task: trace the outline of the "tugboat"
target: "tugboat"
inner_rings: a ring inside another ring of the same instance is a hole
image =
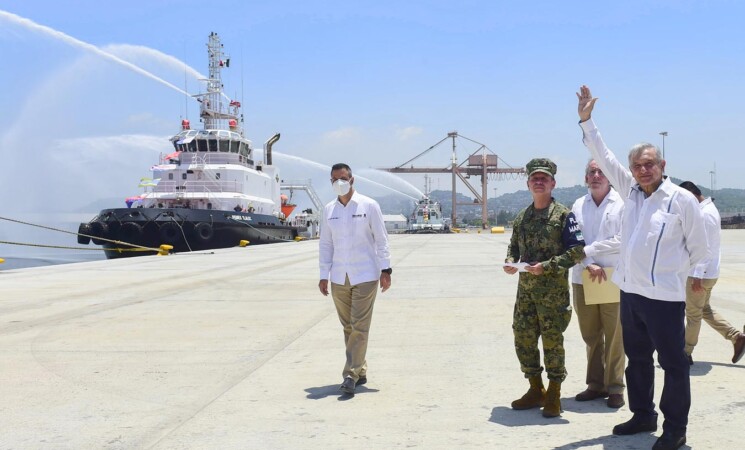
[[[228,67],[230,60],[225,56],[219,36],[213,32],[208,38],[209,74],[206,92],[194,96],[200,105],[200,116],[204,126],[201,130],[192,129],[188,119],[182,120],[181,131],[170,139],[175,151],[160,158],[159,163],[152,167],[152,179],[144,179],[140,186],[150,186],[150,192],[126,199],[127,208],[104,209],[90,221],[79,225],[78,243],[102,245],[108,259],[154,254],[163,249],[180,252],[227,248],[248,243],[252,245],[295,241],[301,228],[288,224],[284,211],[291,211],[280,197],[281,185],[279,171],[272,163],[272,145],[281,137],[278,132],[264,144],[263,161],[254,162],[252,142],[244,137],[239,102],[228,98],[223,92],[221,70]]]
[[[440,203],[431,199],[427,179],[425,176],[425,195],[417,202],[410,219],[408,228],[406,233],[450,233],[450,226],[444,221]]]

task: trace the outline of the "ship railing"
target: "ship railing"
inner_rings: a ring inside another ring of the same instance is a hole
[[[178,181],[161,180],[153,190],[156,193],[175,193],[198,192],[208,193],[223,192],[243,192],[243,183],[236,181],[213,181],[209,180],[203,181],[186,181],[182,182]]]
[[[254,160],[236,153],[227,153],[217,152],[213,153],[197,152],[182,152],[179,157],[182,165],[194,165],[217,164],[237,164],[246,165],[250,167],[254,167]],[[165,165],[169,164],[170,160],[165,156],[161,156],[160,164]]]

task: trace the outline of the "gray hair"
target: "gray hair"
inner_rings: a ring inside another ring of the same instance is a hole
[[[595,159],[591,158],[587,161],[587,163],[585,169],[585,175],[588,175],[590,170],[590,166],[592,162],[596,162]]]
[[[661,152],[658,147],[652,144],[643,142],[635,145],[631,149],[628,156],[629,162],[629,167],[633,166],[633,161],[639,157],[645,150],[650,149],[654,151],[655,158],[655,162],[658,166],[663,159]]]

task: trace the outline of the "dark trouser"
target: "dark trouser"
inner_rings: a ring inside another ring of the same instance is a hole
[[[660,409],[664,416],[663,431],[678,433],[686,431],[691,400],[689,372],[690,368],[684,349],[685,343],[685,301],[675,302],[655,300],[621,291],[621,319],[625,352],[627,356],[626,380],[629,406],[635,417],[642,419],[656,417],[654,398],[654,367],[653,352],[657,350],[659,363],[665,373],[664,385],[660,402]]]

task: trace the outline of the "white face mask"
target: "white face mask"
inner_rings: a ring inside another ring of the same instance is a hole
[[[345,180],[339,179],[333,182],[332,187],[335,193],[340,196],[343,196],[349,193],[351,186],[350,182]]]

